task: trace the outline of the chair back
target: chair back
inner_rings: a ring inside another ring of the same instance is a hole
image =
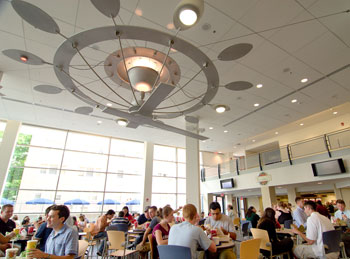
[[[124,242],[125,244],[125,233],[121,231],[109,230],[108,232],[107,230],[108,239],[110,243],[109,248],[109,249],[116,250],[120,250],[118,249],[124,250],[124,248],[122,245]]]
[[[323,244],[327,246],[326,253],[327,254],[333,252],[339,252],[340,250],[341,234],[342,234],[341,230],[333,230],[331,231],[323,232],[322,236],[323,240]]]
[[[239,226],[240,224],[240,219],[241,218],[238,217],[234,218],[233,223],[235,225]]]
[[[185,259],[191,259],[191,251],[189,247],[178,246],[172,245],[160,245],[156,248],[158,248],[159,256],[160,259],[180,259],[178,258]]]
[[[119,224],[114,224],[107,227],[107,231],[110,230],[117,231],[121,231],[125,233],[128,232],[128,225],[124,223],[117,223]]]
[[[260,251],[261,239],[253,239],[245,241],[244,241],[240,243],[240,259],[258,259],[260,254]]]
[[[268,235],[268,232],[266,230],[254,228],[251,228],[250,230],[252,233],[254,239],[261,239],[260,249],[265,249],[263,250],[271,251],[272,249],[271,245],[266,245],[271,243]]]
[[[159,257],[157,249],[156,239],[155,241],[152,234],[150,234],[149,233],[148,238],[150,245],[151,259],[157,259]]]
[[[285,220],[284,223],[284,228],[289,229],[291,229],[291,225],[293,224],[293,220]]]
[[[84,258],[86,250],[87,250],[89,243],[87,241],[83,240],[78,240],[78,257],[82,259]]]
[[[249,236],[249,229],[250,229],[249,227],[251,223],[250,221],[244,221],[246,222],[242,222],[242,229],[243,237],[245,236]]]

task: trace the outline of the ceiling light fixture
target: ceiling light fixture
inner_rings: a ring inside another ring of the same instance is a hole
[[[298,125],[302,126],[305,124],[301,123]]]
[[[334,115],[335,115],[339,112],[334,111],[333,114]]]
[[[98,126],[99,125],[102,124],[102,121],[98,120],[100,121],[97,121]]]
[[[215,129],[213,127],[209,127],[210,130]]]
[[[123,127],[127,126],[128,122],[126,119],[117,119],[117,121],[116,121],[118,125]]]
[[[275,134],[278,135],[280,133],[276,131]]]
[[[258,88],[262,88],[263,86],[263,84],[257,84],[256,88],[257,87]]]
[[[219,113],[224,113],[227,109],[228,108],[224,105],[217,105],[215,108],[216,112]]]
[[[225,130],[224,133],[228,133],[228,130]]]
[[[112,104],[110,103],[105,104],[109,107],[112,107]]]
[[[306,83],[308,80],[309,79],[305,78],[301,80],[302,83]]]
[[[180,30],[185,30],[190,28],[198,22],[203,13],[204,9],[204,0],[182,0],[177,6],[174,13],[173,20],[173,21],[175,28],[180,28]]]
[[[254,106],[254,107],[258,107],[260,104],[259,103],[255,103]]]
[[[297,99],[295,99],[291,100],[292,103],[296,103],[297,101]]]
[[[21,56],[20,59],[22,62],[27,62],[28,61],[28,57],[26,56]]]
[[[252,142],[253,142],[257,141],[253,139]]]

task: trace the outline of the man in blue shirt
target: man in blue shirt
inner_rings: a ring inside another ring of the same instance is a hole
[[[31,249],[28,253],[28,257],[31,258],[59,259],[73,259],[77,256],[78,252],[78,233],[64,223],[70,214],[68,207],[64,205],[56,205],[52,206],[47,218],[47,227],[54,229],[46,241],[45,252],[38,249]]]
[[[39,227],[35,235],[34,239],[39,240],[40,240],[39,248],[41,251],[45,251],[45,247],[46,241],[50,235],[52,231],[52,228],[48,228],[46,218],[47,218],[50,211],[53,206],[54,205],[50,206],[45,210],[45,222],[42,223]]]
[[[304,200],[300,197],[296,197],[295,200],[297,207],[295,211],[293,213],[293,218],[296,223],[296,224],[298,228],[302,225],[306,228],[307,224],[307,219],[308,217],[304,211]]]
[[[346,221],[350,220],[350,210],[345,210],[346,206],[344,201],[340,199],[339,198],[336,202],[336,205],[338,209],[335,213],[334,216],[336,219],[344,220],[342,221],[348,222]]]

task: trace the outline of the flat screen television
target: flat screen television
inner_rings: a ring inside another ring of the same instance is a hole
[[[220,180],[221,189],[229,189],[234,187],[234,179],[232,178],[230,179]]]
[[[311,164],[314,176],[320,176],[338,174],[344,173],[346,172],[344,164],[343,159],[334,159],[336,160],[332,160],[316,163]]]

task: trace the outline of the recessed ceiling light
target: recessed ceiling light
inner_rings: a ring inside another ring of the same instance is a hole
[[[301,123],[298,125],[302,126],[305,124]]]
[[[278,135],[280,133],[276,131],[275,134]]]
[[[333,112],[333,115],[335,115],[339,112],[334,111],[336,112]]]
[[[100,121],[97,121],[97,124],[102,124],[102,121],[98,120]]]
[[[117,121],[116,121],[118,125],[123,127],[127,126],[128,122],[126,119],[117,119]]]
[[[253,139],[252,142],[253,142],[257,141]]]
[[[259,103],[255,103],[254,106],[254,107],[258,107],[260,104]]]
[[[301,81],[303,83],[305,83],[309,80],[307,78],[303,78]]]
[[[205,143],[207,141],[203,140],[202,143]]]
[[[209,127],[210,130],[215,129],[213,127]]]
[[[217,105],[215,108],[216,112],[218,113],[222,113],[226,111],[227,109],[228,108],[224,105]]]
[[[28,61],[28,57],[24,56],[21,56],[20,59],[21,61],[26,62]]]
[[[295,99],[291,100],[292,103],[296,103],[297,101],[297,99]]]
[[[257,87],[258,88],[262,88],[263,86],[263,84],[257,84],[256,88]]]
[[[113,105],[110,103],[105,104],[109,107],[111,107]]]
[[[228,131],[229,130],[225,130],[224,133],[227,133]]]
[[[137,9],[136,8],[135,13],[137,16],[142,16],[143,13],[141,9]]]

